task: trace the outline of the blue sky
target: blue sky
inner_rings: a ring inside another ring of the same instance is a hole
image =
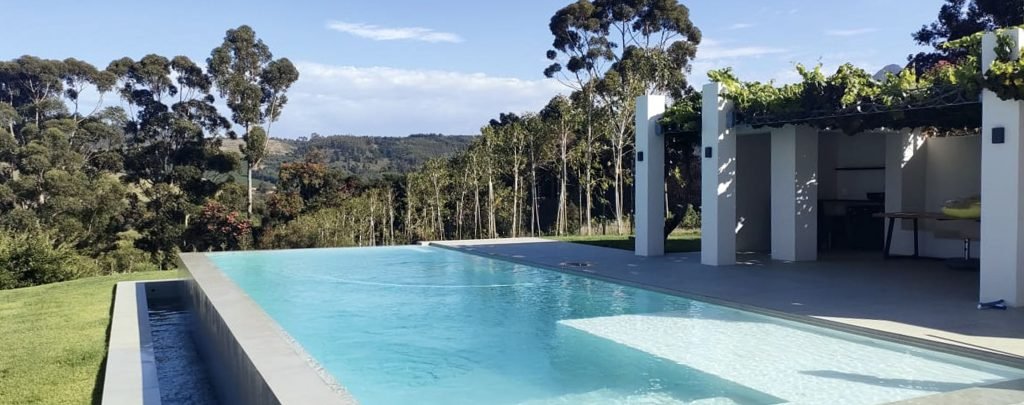
[[[289,94],[291,100],[271,135],[283,137],[341,133],[387,135],[403,135],[416,132],[474,133],[490,118],[503,111],[538,111],[551,96],[567,90],[540,74],[549,62],[543,57],[552,40],[547,25],[551,15],[569,0],[531,0],[503,2],[459,0],[213,1],[86,1],[76,0],[20,1],[4,0],[0,7],[6,16],[0,26],[0,60],[27,54],[50,58],[77,57],[104,68],[111,60],[125,56],[138,58],[147,54],[186,55],[203,64],[211,49],[221,42],[225,30],[245,23],[253,27],[277,57],[287,57],[298,65],[301,77]],[[919,51],[909,34],[934,19],[943,0],[683,0],[704,36],[690,80],[695,86],[706,82],[705,71],[731,65],[743,79],[795,81],[793,63],[822,64],[829,70],[847,61],[873,71],[891,63],[902,64],[908,54]]]

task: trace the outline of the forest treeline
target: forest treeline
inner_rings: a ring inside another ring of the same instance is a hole
[[[421,240],[631,232],[635,102],[638,95],[664,93],[674,102],[669,124],[678,130],[667,137],[666,233],[685,221],[696,227],[700,192],[699,125],[700,97],[685,80],[701,37],[685,6],[670,0],[578,0],[556,11],[549,24],[553,45],[544,53],[551,63],[537,72],[565,84],[565,95],[554,97],[538,111],[497,113],[473,138],[438,137],[410,150],[392,145],[387,169],[359,164],[354,155],[377,153],[382,141],[315,137],[291,143],[288,154],[275,153],[272,127],[288,104],[287,92],[300,74],[287,58],[276,58],[248,25],[228,30],[204,61],[152,54],[121,58],[99,67],[77,59],[53,60],[27,56],[0,62],[0,289],[35,285],[90,275],[174,267],[177,252],[196,251],[402,244]],[[971,0],[972,8],[962,11],[965,0],[948,0],[937,21],[914,35],[919,43],[933,45],[982,25],[988,28],[1019,17],[1020,8],[1005,8],[1002,2]],[[916,66],[958,57],[942,49],[912,58]],[[216,106],[227,106],[227,117]]]
[[[341,139],[323,136],[301,142],[300,159],[277,162],[273,187],[254,187],[253,177],[268,166],[273,125],[287,106],[287,91],[300,74],[287,58],[274,58],[269,48],[248,25],[230,29],[205,61],[153,54],[118,59],[99,67],[77,59],[51,60],[28,56],[0,62],[0,262],[0,288],[14,288],[97,274],[173,267],[176,252],[264,248],[397,244],[430,239],[604,232],[629,233],[633,106],[636,96],[655,90],[681,95],[689,92],[684,73],[701,37],[684,6],[672,1],[576,1],[552,16],[553,48],[546,53],[552,64],[542,72],[565,83],[570,97],[556,97],[540,113],[500,114],[457,153],[435,158],[412,172],[359,177],[329,154]],[[423,150],[396,151],[395,161],[403,162]],[[221,115],[216,105],[227,105],[230,116]]]
[[[314,133],[309,136],[294,138],[273,138],[268,140],[267,155],[258,171],[253,174],[258,192],[266,192],[276,187],[281,164],[302,159],[314,149],[322,152],[329,166],[340,169],[344,174],[369,179],[378,179],[385,175],[396,175],[410,172],[419,168],[431,158],[453,155],[466,149],[475,136],[470,135],[414,134],[402,137],[383,136],[321,135]],[[227,151],[237,151],[243,140],[225,139],[221,148]],[[245,174],[244,167],[235,172],[238,178],[243,178]]]

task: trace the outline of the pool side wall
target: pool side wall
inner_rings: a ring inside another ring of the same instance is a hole
[[[315,364],[259,306],[223,273],[203,253],[184,253],[179,255],[180,268],[186,281],[183,300],[195,316],[194,334],[200,353],[210,370],[218,398],[224,403],[265,404],[357,404],[354,399],[321,370],[314,369]]]
[[[116,285],[113,305],[101,403],[105,405],[139,404],[144,405],[157,405],[161,403],[148,311],[146,291],[146,282],[121,282]],[[163,286],[170,282],[152,283],[156,286]]]

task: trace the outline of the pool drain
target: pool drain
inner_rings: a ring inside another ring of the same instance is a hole
[[[566,267],[576,267],[581,268],[586,267],[590,267],[592,264],[588,262],[563,262],[559,265]]]

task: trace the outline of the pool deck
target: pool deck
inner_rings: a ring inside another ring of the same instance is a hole
[[[535,238],[511,239],[447,241],[435,242],[431,244],[512,261],[592,276],[715,302],[750,308],[804,320],[826,321],[831,326],[845,326],[856,331],[869,332],[900,340],[911,340],[919,344],[940,343],[936,348],[948,350],[950,345],[967,350],[981,358],[995,353],[994,360],[1019,366],[1024,365],[1024,309],[977,310],[978,273],[952,270],[935,260],[882,260],[880,254],[862,253],[823,257],[820,261],[795,263],[771,261],[754,255],[745,256],[738,265],[717,267],[700,265],[699,253],[675,253],[660,257],[638,257],[629,251]],[[567,266],[572,262],[586,262],[588,267]]]

